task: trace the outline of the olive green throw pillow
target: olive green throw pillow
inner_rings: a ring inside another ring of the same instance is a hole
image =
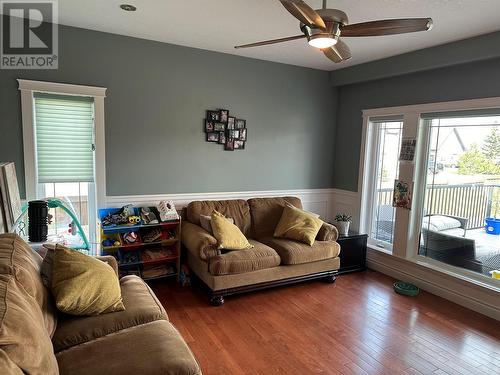
[[[121,291],[118,278],[110,265],[97,259],[61,245],[57,245],[54,253],[52,269],[52,282],[51,289],[56,301],[57,308],[62,312],[73,315],[96,315],[109,312],[125,310],[121,296]]]
[[[275,229],[274,237],[296,240],[312,246],[319,231],[324,222],[316,216],[316,215],[302,210],[286,204],[279,222]]]
[[[253,245],[250,244],[247,239],[237,226],[233,224],[219,212],[215,211],[211,214],[211,224],[213,232],[213,236],[217,239],[219,246],[218,244],[218,249],[239,250],[253,248]]]

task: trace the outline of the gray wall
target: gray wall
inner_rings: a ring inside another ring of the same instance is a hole
[[[12,160],[16,162],[21,188],[24,193],[21,113],[16,78],[20,78],[108,87],[108,95],[105,103],[106,117],[106,148],[107,194],[112,195],[313,188],[329,188],[333,182],[333,142],[335,122],[336,90],[332,89],[327,72],[256,60],[121,36],[68,27],[60,27],[60,58],[58,71],[16,71],[0,70],[0,160]],[[228,108],[232,114],[247,120],[248,140],[245,151],[225,152],[220,145],[205,142],[202,122],[206,109]]]
[[[500,96],[500,57],[487,60],[458,65],[361,83],[346,85],[338,88],[338,106],[335,142],[334,187],[353,191],[357,191],[362,125],[362,110],[367,109],[403,105],[419,104],[433,102]],[[387,59],[386,63],[390,64],[392,60]],[[366,65],[363,70],[370,69]]]

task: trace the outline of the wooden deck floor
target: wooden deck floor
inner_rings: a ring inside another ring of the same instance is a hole
[[[197,288],[183,288],[170,283],[157,283],[152,285],[173,323],[185,338],[201,365],[204,375],[275,374],[500,374],[500,322],[491,319],[423,291],[416,299],[395,294],[392,289],[392,279],[377,272],[369,271],[340,276],[335,284],[313,282],[226,298],[226,304],[220,307],[210,307],[205,294]]]

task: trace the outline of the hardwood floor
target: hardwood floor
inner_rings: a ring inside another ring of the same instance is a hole
[[[392,290],[393,279],[376,272],[368,271],[340,276],[335,284],[313,282],[230,297],[222,307],[213,307],[208,304],[207,296],[197,287],[182,287],[172,284],[155,283],[152,287],[168,312],[170,319],[188,343],[202,367],[204,375],[245,374],[465,374],[500,374],[500,323],[496,321],[425,292],[414,298],[397,295]]]

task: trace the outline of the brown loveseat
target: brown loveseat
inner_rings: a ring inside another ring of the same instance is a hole
[[[123,300],[126,310],[97,316],[81,317],[65,316],[57,311],[50,292],[44,287],[40,274],[42,259],[18,236],[11,234],[0,235],[0,374],[19,374],[42,375],[65,374],[77,375],[100,374],[112,375],[135,374],[163,374],[188,375],[202,374],[190,350],[178,332],[168,320],[166,312],[149,287],[137,276],[127,276],[120,280]],[[117,271],[116,260],[112,257],[101,257],[109,264]]]
[[[236,293],[260,289],[302,281],[321,278],[334,283],[340,264],[340,247],[336,240],[339,234],[334,226],[324,222],[312,246],[292,240],[274,238],[273,233],[281,217],[284,206],[287,202],[298,208],[303,208],[300,199],[293,197],[281,197],[277,198],[256,198],[248,200],[204,201],[193,201],[187,206],[182,228],[182,242],[187,251],[188,266],[210,289],[212,305],[220,305],[224,303],[224,296]],[[200,226],[200,215],[209,215],[215,210],[232,219],[254,247],[248,250],[226,251],[218,250],[217,240]]]

